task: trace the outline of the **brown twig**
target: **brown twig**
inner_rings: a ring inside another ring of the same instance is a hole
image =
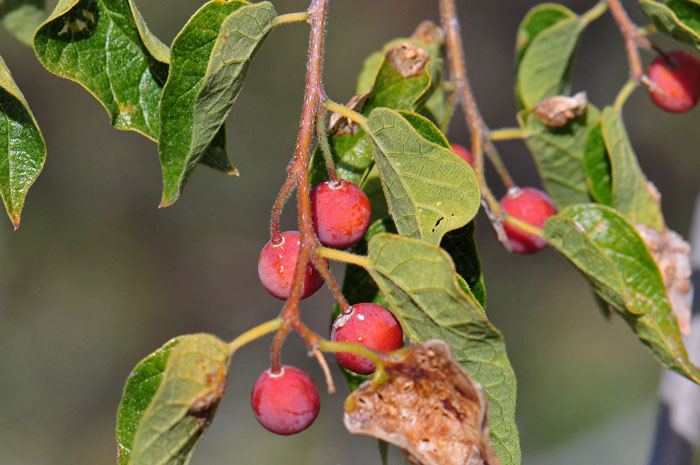
[[[625,41],[630,69],[630,75],[637,82],[642,81],[646,83],[644,76],[644,72],[639,51],[639,47],[653,49],[654,47],[650,41],[639,32],[639,28],[633,23],[619,0],[605,0],[611,13],[616,21]]]
[[[474,162],[473,167],[476,175],[479,180],[482,193],[482,202],[499,239],[507,250],[511,249],[503,227],[503,211],[487,185],[484,173],[483,156],[485,150],[507,188],[513,187],[514,183],[502,162],[495,147],[489,138],[489,130],[478,109],[467,75],[463,49],[456,9],[455,0],[440,0],[440,6],[441,22],[446,35],[446,45],[450,67],[451,79],[455,86],[457,97],[465,115],[467,124],[471,133]]]

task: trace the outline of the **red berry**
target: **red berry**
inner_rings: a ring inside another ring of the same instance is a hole
[[[655,91],[649,90],[651,98],[656,105],[666,111],[678,113],[688,111],[694,107],[700,98],[700,61],[694,56],[681,51],[671,51],[666,57],[660,56],[648,67],[647,74],[650,79],[659,89]]]
[[[258,266],[259,277],[266,290],[272,295],[282,300],[288,299],[290,293],[292,279],[300,245],[300,233],[296,231],[287,231],[280,234],[282,240],[276,245],[272,239],[265,245],[260,254]],[[318,290],[323,285],[323,278],[310,262],[306,270],[301,298],[306,298]]]
[[[548,195],[538,189],[526,187],[524,188],[512,187],[501,200],[500,204],[507,214],[539,228],[543,228],[544,224],[548,218],[556,213],[556,208]],[[532,254],[546,247],[547,243],[544,239],[521,229],[506,222],[504,228],[514,252],[522,254]]]
[[[349,247],[359,241],[365,234],[369,226],[371,214],[371,209],[369,200],[363,191],[356,185],[348,181],[341,180],[337,183],[327,181],[319,184],[311,191],[311,207],[314,227],[320,241],[323,245],[340,249]]]
[[[392,351],[400,348],[403,343],[403,333],[400,325],[391,312],[381,305],[370,303],[360,303],[352,306],[349,313],[339,315],[334,322],[331,333],[331,341],[356,342],[378,351]],[[376,368],[373,361],[352,353],[336,353],[336,358],[343,367],[358,374],[372,374]]]
[[[308,374],[297,368],[291,366],[283,365],[278,373],[273,374],[270,369],[264,371],[258,378],[252,389],[251,396],[251,403],[255,417],[261,425],[270,431],[282,435],[289,435],[298,433],[310,426],[316,418],[319,412],[320,406],[319,394],[313,381]]]
[[[471,152],[469,150],[462,146],[458,144],[451,144],[451,147],[454,152],[463,159],[470,165],[474,164],[473,163],[473,156]]]

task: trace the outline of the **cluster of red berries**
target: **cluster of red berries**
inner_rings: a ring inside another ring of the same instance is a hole
[[[252,390],[251,401],[255,417],[267,429],[278,434],[286,435],[298,433],[310,426],[318,415],[320,405],[318,392],[312,379],[304,372],[294,367],[284,365],[274,374],[269,368],[259,376]],[[310,194],[313,227],[321,245],[336,248],[347,248],[358,242],[368,230],[371,215],[370,202],[362,190],[353,183],[342,180],[337,182],[329,181],[317,185]],[[380,305],[369,303],[360,303],[349,308],[337,318],[333,325],[331,341],[356,342],[375,350],[388,351],[399,349],[403,343],[403,334],[399,323],[390,311]],[[259,276],[264,287],[273,296],[283,300],[288,299],[300,244],[300,232],[287,230],[267,243],[261,251],[258,266]],[[374,363],[366,358],[347,353],[337,353],[337,359],[342,366],[359,374],[369,374],[375,371]],[[301,297],[306,298],[319,289],[323,283],[323,278],[310,263],[306,269]]]

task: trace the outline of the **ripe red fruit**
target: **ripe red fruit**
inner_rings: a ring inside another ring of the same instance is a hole
[[[360,303],[352,306],[349,313],[339,315],[333,323],[331,334],[331,341],[350,342],[357,342],[377,351],[392,351],[400,348],[403,343],[403,333],[400,325],[391,312],[381,305],[370,303]],[[343,367],[358,374],[372,374],[376,368],[373,361],[352,353],[336,353],[336,358]]]
[[[539,228],[543,228],[544,224],[549,217],[557,213],[554,204],[547,194],[537,189],[528,187],[522,188],[512,187],[501,200],[500,203],[505,212],[510,215]],[[521,229],[506,222],[504,228],[514,252],[522,254],[532,254],[546,247],[547,243],[544,239]]]
[[[450,144],[453,151],[470,165],[474,164],[473,163],[473,155],[469,150],[462,146],[458,144]]]
[[[261,425],[270,431],[282,435],[289,435],[298,433],[310,426],[316,418],[319,412],[320,406],[319,394],[313,381],[308,374],[297,368],[283,364],[278,374],[273,374],[270,369],[265,370],[258,378],[251,391],[251,403],[255,417]]]
[[[300,244],[300,233],[296,231],[287,231],[280,234],[282,240],[276,244],[272,240],[267,243],[262,250],[259,257],[258,268],[259,277],[266,290],[272,295],[282,300],[288,299]],[[323,278],[310,262],[306,270],[301,298],[306,298],[318,290],[323,285]]]
[[[657,106],[666,111],[678,113],[688,111],[694,107],[700,98],[700,61],[694,56],[681,51],[671,51],[666,57],[660,56],[652,62],[647,71],[647,76],[659,87],[658,91],[649,90],[651,99]]]
[[[338,183],[327,181],[319,184],[311,191],[311,208],[314,227],[320,241],[323,245],[341,249],[349,247],[359,241],[365,234],[369,226],[371,214],[371,209],[369,200],[363,191],[355,184],[341,179]]]

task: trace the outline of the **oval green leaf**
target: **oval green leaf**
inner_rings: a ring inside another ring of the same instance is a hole
[[[231,354],[228,345],[212,335],[204,334],[195,334],[176,338],[138,364],[128,380],[120,406],[117,429],[120,450],[119,465],[187,465],[199,440],[209,426],[225,390]]]
[[[592,198],[597,202],[606,205],[612,205],[613,201],[612,194],[612,181],[610,160],[605,145],[601,124],[599,123],[590,128],[585,144],[585,153],[584,168],[586,179],[586,183]]]
[[[612,207],[624,214],[634,223],[646,224],[658,230],[664,230],[664,220],[659,206],[649,190],[647,184],[647,180],[639,165],[635,154],[630,143],[620,112],[612,107],[606,107],[603,111],[601,122],[602,133],[611,166],[612,186]]]
[[[541,32],[563,20],[568,19],[576,19],[576,14],[564,6],[556,3],[542,3],[532,8],[526,15],[519,26],[516,35],[516,68],[518,67],[526,51],[533,41]]]
[[[448,143],[438,129],[427,119],[417,114],[399,112],[380,107],[370,113],[367,127],[375,147],[374,155],[391,214],[401,235],[422,239],[438,245],[445,233],[463,227],[475,217],[480,204],[480,188],[475,175],[471,168],[448,147]]]
[[[665,3],[653,0],[640,0],[641,7],[647,16],[659,31],[681,42],[691,45],[700,51],[700,5],[687,1],[671,0]]]
[[[581,271],[598,295],[617,311],[662,365],[700,384],[700,370],[690,362],[658,268],[644,242],[632,225],[617,210],[601,205],[589,204],[572,206],[549,219],[545,225],[544,233],[549,243]]]
[[[276,14],[272,4],[265,2],[251,4],[241,1],[224,2],[214,0],[205,4],[190,20],[174,40],[171,53],[171,69],[161,97],[159,148],[164,185],[161,206],[171,205],[177,200],[190,174],[221,127],[240,92],[252,58],[273,27]]]
[[[7,212],[16,230],[20,223],[21,214],[27,192],[43,168],[46,157],[46,146],[38,125],[24,97],[14,81],[2,57],[0,57],[0,192]]]
[[[27,45],[31,46],[33,36],[39,25],[43,22],[47,15],[44,0],[0,0],[0,23],[14,36],[20,41]]]
[[[368,254],[369,264],[367,269],[388,301],[392,310],[399,319],[410,341],[414,343],[420,343],[432,338],[442,339],[450,345],[455,359],[461,363],[475,380],[483,385],[489,401],[489,418],[492,444],[502,464],[520,464],[521,458],[518,434],[515,419],[516,382],[514,373],[508,359],[502,335],[488,320],[482,307],[457,275],[453,261],[445,251],[427,242],[390,234],[378,234],[370,240]]]
[[[535,160],[545,188],[557,207],[561,209],[572,204],[590,202],[590,198],[584,172],[584,162],[586,137],[591,127],[598,123],[600,118],[600,111],[594,106],[589,104],[583,115],[571,121],[565,126],[558,128],[548,127],[534,114],[524,115],[519,113],[518,120],[520,125],[527,135],[525,141]]]

